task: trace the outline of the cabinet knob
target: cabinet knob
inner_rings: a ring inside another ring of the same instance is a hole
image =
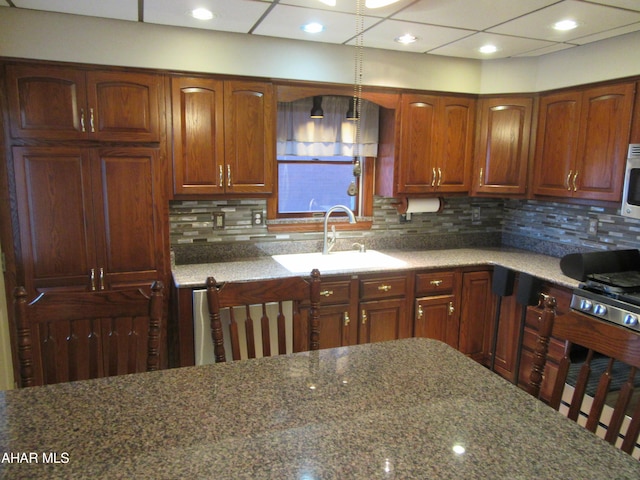
[[[384,284],[379,286],[378,285],[378,290],[381,291],[387,292],[391,290],[392,289],[391,285],[388,285]]]
[[[104,268],[101,267],[99,270],[99,288],[100,290],[104,290],[105,288],[105,277]]]
[[[438,168],[438,177],[437,186],[440,187],[442,179],[442,172],[441,168]]]
[[[570,182],[572,174],[573,174],[573,170],[570,170],[567,176],[566,182],[567,190],[570,191],[571,191],[571,186]]]
[[[349,315],[347,311],[345,311],[343,316],[344,318],[344,325],[345,327],[349,325],[350,323],[350,319]]]
[[[219,184],[221,188],[223,187],[224,183],[223,167],[221,164],[219,167]]]
[[[423,310],[422,305],[419,304],[418,307],[418,312],[417,319],[422,319],[424,311],[423,313]]]
[[[328,297],[332,295],[333,295],[334,292],[331,290],[324,290],[320,292],[321,297],[322,296]]]
[[[449,302],[448,311],[449,315],[451,315],[453,314],[455,310],[454,307],[453,302]]]
[[[577,171],[576,171],[573,177],[573,182],[572,180],[573,187],[573,191],[576,192],[578,188],[577,185],[577,180],[579,172]]]
[[[483,167],[480,168],[479,177],[479,186],[482,187],[483,185]]]
[[[93,133],[95,133],[94,113],[94,109],[93,108],[89,108],[90,120],[89,119],[90,125],[90,131]]]
[[[90,289],[91,291],[95,291],[96,289],[96,273],[94,268],[90,269]]]
[[[367,314],[365,309],[362,309],[362,316],[361,314],[362,320],[362,324],[365,325],[367,321]]]
[[[436,179],[436,167],[432,168],[432,178],[431,187],[435,187]]]
[[[227,168],[227,186],[230,187],[232,186],[231,171],[231,167],[228,163]]]
[[[86,132],[85,121],[85,113],[83,108],[81,108],[80,111],[80,116],[81,132],[85,133]]]
[[[440,286],[443,282],[442,280],[432,280],[431,279],[430,284],[436,287]]]

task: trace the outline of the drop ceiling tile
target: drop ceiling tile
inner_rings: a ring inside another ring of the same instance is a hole
[[[632,12],[574,0],[564,0],[564,1],[530,14],[505,23],[488,31],[495,33],[519,36],[543,40],[564,42],[591,35],[597,34],[608,30],[625,26],[640,21],[640,13]],[[578,21],[578,28],[568,31],[558,31],[551,28],[556,21],[570,19]]]
[[[355,0],[336,0],[336,6],[330,6],[319,0],[280,0],[279,5],[288,5],[333,11],[338,12],[355,14],[357,9]],[[374,17],[385,18],[397,12],[414,2],[416,0],[401,0],[393,4],[383,7],[373,9],[369,8],[363,8],[363,15]]]
[[[596,34],[578,38],[571,41],[573,43],[581,45],[597,41],[638,31],[640,31],[640,22],[637,23],[614,29],[603,32]]]
[[[521,54],[514,55],[514,57],[528,57],[539,56],[560,51],[572,48],[577,46],[577,45],[566,43],[554,43],[550,45],[542,48],[541,48],[525,52]]]
[[[640,11],[640,1],[636,0],[591,0],[591,3],[595,3],[603,5],[615,7],[624,8],[635,11]]]
[[[448,56],[481,59],[483,60],[503,58],[520,55],[534,50],[552,46],[552,42],[493,34],[480,32],[445,46],[429,51],[428,53]],[[479,52],[479,48],[484,45],[489,43],[495,45],[499,50],[492,54],[484,54]]]
[[[393,16],[394,19],[406,20],[428,24],[480,30],[486,29],[514,18],[557,2],[558,0],[477,0],[470,1],[466,0],[421,0]]]
[[[420,24],[394,20],[387,20],[374,26],[365,32],[363,38],[363,45],[367,47],[414,52],[425,52],[473,34],[473,31]],[[419,38],[416,42],[409,44],[400,44],[393,39],[407,33],[411,34]],[[350,43],[354,43],[353,39]]]
[[[269,14],[256,28],[253,33],[261,35],[293,39],[315,41],[329,43],[345,43],[356,35],[356,26],[353,15],[345,13],[331,11],[323,9],[318,10],[278,4],[273,8]],[[317,22],[325,26],[325,30],[317,34],[310,34],[303,31],[300,27],[310,22]],[[363,18],[364,30],[381,20],[379,18],[367,17]]]
[[[13,4],[17,7],[29,9],[40,10],[63,13],[117,19],[134,21],[138,21],[138,4],[137,0],[110,0],[108,3],[103,0],[91,0],[75,1],[71,2],[67,0],[13,0]]]
[[[239,0],[144,0],[144,22],[221,31],[241,33],[248,33],[264,14],[271,5],[271,1]],[[210,20],[199,20],[192,17],[190,13],[193,9],[201,7],[209,9],[215,16]]]

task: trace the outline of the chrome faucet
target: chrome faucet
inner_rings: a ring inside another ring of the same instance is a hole
[[[343,205],[335,205],[327,210],[324,221],[323,251],[322,252],[323,255],[327,255],[331,250],[335,244],[336,240],[335,225],[331,229],[333,234],[331,239],[328,238],[328,221],[329,217],[334,211],[338,210],[342,210],[346,212],[349,218],[349,223],[354,224],[356,223],[356,219],[354,213],[347,207]]]

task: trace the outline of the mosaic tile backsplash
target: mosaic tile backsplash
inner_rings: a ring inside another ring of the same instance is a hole
[[[337,250],[349,250],[354,242],[365,243],[370,249],[434,249],[443,248],[511,246],[559,257],[567,253],[622,248],[640,248],[640,221],[619,216],[619,210],[531,200],[482,199],[465,197],[445,198],[443,210],[439,213],[413,214],[410,222],[404,222],[392,204],[393,198],[374,197],[373,227],[367,231],[338,232]],[[322,248],[322,232],[270,233],[264,225],[256,226],[252,224],[252,211],[266,212],[266,201],[259,199],[175,201],[170,203],[171,246],[176,264],[226,261],[255,256],[317,251]],[[224,227],[213,220],[214,215],[224,212]]]

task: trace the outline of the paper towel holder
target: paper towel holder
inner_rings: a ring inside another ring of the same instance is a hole
[[[409,202],[409,197],[399,197],[396,202],[392,202],[391,205],[395,207],[400,215],[407,215],[407,220],[409,220],[411,213],[407,213]],[[438,197],[437,199],[439,202],[439,206],[438,210],[432,213],[441,213],[444,207],[444,201],[442,197]]]

